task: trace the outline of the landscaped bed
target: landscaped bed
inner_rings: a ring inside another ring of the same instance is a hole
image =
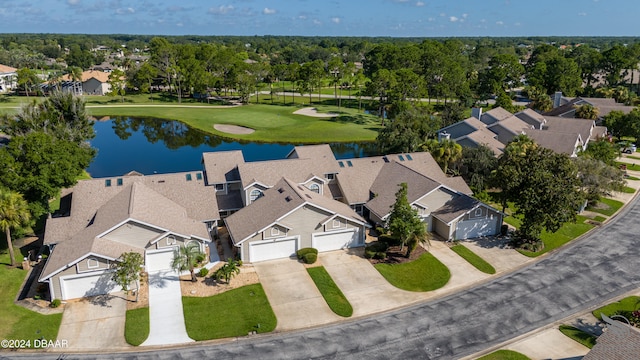
[[[125,332],[125,340],[132,345],[137,346],[143,343],[148,337],[150,331],[149,308],[147,307],[126,311]]]
[[[330,308],[336,314],[343,317],[350,317],[353,313],[353,308],[342,292],[322,265],[314,267],[307,268],[307,271]]]
[[[496,272],[494,267],[479,256],[463,245],[459,244],[451,247],[451,249],[479,270],[485,273],[490,274],[495,274]]]
[[[230,337],[245,336],[252,332],[263,333],[275,330],[277,320],[261,285],[254,284],[227,291],[218,295],[207,297],[191,297],[187,296],[182,298],[186,330],[190,338],[198,341]]]
[[[621,315],[631,322],[634,323],[633,315],[631,313],[635,311],[640,311],[640,296],[631,296],[621,299],[620,301],[608,304],[593,311],[592,314],[598,319],[602,321],[601,314],[611,317],[615,315]]]
[[[389,283],[398,288],[409,291],[430,291],[438,289],[444,286],[449,280],[451,276],[449,269],[441,262],[431,254],[425,251],[422,247],[418,246],[416,250],[412,253],[412,258],[406,259],[410,261],[399,261],[402,256],[389,256],[386,261],[380,261],[374,266],[385,278]],[[416,259],[414,254],[419,255]]]

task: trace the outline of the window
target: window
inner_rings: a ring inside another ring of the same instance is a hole
[[[406,158],[410,161],[412,161],[413,160],[411,155],[410,154],[406,154]]]
[[[186,181],[192,181],[192,176],[189,172],[189,174],[186,174]]]
[[[347,162],[348,167],[352,167],[353,165],[351,161],[349,160],[345,161]]]
[[[105,182],[105,187],[111,187],[111,179],[106,179]]]
[[[482,216],[482,210],[481,208],[477,208],[476,210],[475,208],[475,213],[473,214],[477,217]]]
[[[88,260],[87,258],[87,268],[92,269],[97,268],[99,267],[99,263],[97,259],[93,258],[89,258]]]
[[[176,243],[176,239],[175,237],[171,235],[166,238],[167,240],[167,245],[175,245]]]
[[[314,192],[319,194],[320,192],[320,186],[318,184],[314,183],[310,185],[309,189]]]
[[[252,203],[258,199],[263,196],[263,192],[259,190],[255,189],[251,191],[250,196],[250,202]]]
[[[345,167],[343,162],[341,161],[338,162],[340,168],[344,168]]]
[[[280,230],[279,228],[274,226],[274,227],[271,228],[271,236],[276,236],[280,235]]]
[[[326,179],[331,180],[335,179],[335,174],[331,173],[330,174],[326,174]]]
[[[118,178],[117,181],[117,186],[122,186],[123,184],[123,180],[122,178]]]
[[[225,189],[225,184],[215,184],[215,187],[216,191],[224,191]]]
[[[196,172],[196,179],[198,180],[202,180],[203,178],[203,177],[202,173],[198,172],[197,174]]]
[[[334,219],[332,223],[333,228],[337,228],[341,227],[341,223],[339,219]]]

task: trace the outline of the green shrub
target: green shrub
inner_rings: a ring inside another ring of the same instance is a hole
[[[50,307],[52,308],[56,308],[60,306],[61,304],[61,300],[59,299],[55,299],[50,303]]]
[[[365,252],[364,254],[365,258],[370,259],[372,258],[377,259],[384,259],[386,256],[386,251],[388,247],[387,243],[378,241],[378,242],[371,243],[371,244],[365,247]]]
[[[206,255],[202,253],[201,253],[197,255],[196,258],[197,263],[200,263],[204,261],[206,257]]]
[[[383,234],[378,237],[378,242],[381,243],[385,243],[388,247],[393,246],[397,246],[401,244],[400,240],[387,234]]]
[[[317,254],[312,252],[308,252],[310,253],[306,253],[303,257],[303,261],[307,264],[312,264],[316,262],[317,258]]]
[[[209,271],[207,268],[204,268],[200,269],[200,270],[197,275],[200,277],[206,277],[208,275]]]
[[[309,253],[312,253],[316,255],[317,257],[318,251],[317,249],[308,247],[309,248],[302,248],[300,249],[296,252],[298,259],[303,260],[304,260],[304,256]]]

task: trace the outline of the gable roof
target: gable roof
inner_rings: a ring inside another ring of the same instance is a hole
[[[525,131],[526,135],[539,145],[545,148],[547,148],[557,153],[564,153],[574,157],[576,153],[576,147],[582,145],[582,139],[580,134],[574,133],[548,132],[550,131],[532,129]]]
[[[603,319],[607,324],[605,331],[597,338],[596,345],[582,358],[585,360],[608,360],[612,359],[621,360],[633,360],[637,359],[640,352],[640,331],[639,329],[619,321],[613,320],[603,315]]]
[[[510,117],[514,115],[513,114],[501,107],[496,107],[482,114],[480,120],[485,124],[489,125],[495,122],[501,121]]]
[[[495,128],[500,127],[515,135],[521,134],[523,130],[530,129],[532,125],[530,125],[521,119],[513,115],[511,116],[487,126],[487,128],[495,132],[496,132]]]
[[[535,127],[536,129],[540,129],[546,122],[545,117],[535,111],[528,108],[515,114],[515,116],[522,120],[528,124]]]
[[[557,133],[568,133],[579,134],[584,142],[586,142],[590,140],[592,130],[595,125],[595,120],[569,118],[555,117],[550,116],[545,118],[548,120],[545,126],[545,130]]]
[[[298,208],[307,204],[313,206],[318,207],[332,214],[338,214],[354,222],[365,223],[364,219],[352,210],[348,205],[313,192],[291,180],[282,177],[273,187],[265,191],[262,197],[226,218],[225,222],[231,238],[236,245],[241,243],[250,237],[273,225],[286,215]]]
[[[142,184],[135,182],[121,188],[119,192],[97,210],[85,227],[69,239],[58,244],[49,258],[41,275],[42,281],[67,267],[76,261],[90,254],[95,254],[109,258],[118,258],[123,252],[132,251],[141,253],[145,250],[139,247],[101,238],[104,234],[128,221],[139,222],[170,232],[188,237],[193,236],[208,240],[206,225],[199,221],[188,218],[186,209]]]
[[[0,64],[0,73],[14,73],[18,70],[17,69],[10,66]]]
[[[483,203],[478,200],[469,196],[464,195],[460,195],[450,200],[441,207],[433,212],[431,214],[448,225],[453,221],[465,214],[481,205]]]
[[[81,77],[81,82],[85,82],[93,78],[103,83],[105,83],[109,82],[109,73],[101,71],[93,70],[89,70],[87,71],[83,71]],[[72,78],[70,74],[66,74],[60,79],[63,81],[72,81]]]
[[[241,150],[233,150],[231,151],[205,152],[202,156],[202,163],[204,166],[207,182],[208,185],[240,180],[240,176],[237,169],[237,165],[245,163],[244,157]]]

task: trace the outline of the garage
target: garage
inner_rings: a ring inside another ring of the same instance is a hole
[[[111,280],[112,272],[108,270],[107,272],[93,273],[89,274],[63,278],[60,278],[60,283],[62,291],[62,300],[72,299],[91,296],[101,295],[121,291],[121,287]]]
[[[146,256],[146,271],[150,273],[159,271],[170,270],[173,258],[175,247],[171,247],[166,249],[155,251],[147,251]]]
[[[455,239],[457,240],[470,239],[485,236],[492,236],[497,234],[497,226],[498,222],[496,218],[491,220],[482,218],[482,219],[461,221],[457,224],[456,228],[456,232]]]
[[[287,258],[295,255],[298,245],[298,237],[294,237],[290,238],[284,238],[250,243],[249,247],[250,257],[250,262],[256,262],[276,259]]]
[[[312,247],[317,249],[320,252],[336,250],[352,247],[360,245],[360,234],[359,229],[351,229],[347,231],[324,233],[317,233],[312,235]]]

